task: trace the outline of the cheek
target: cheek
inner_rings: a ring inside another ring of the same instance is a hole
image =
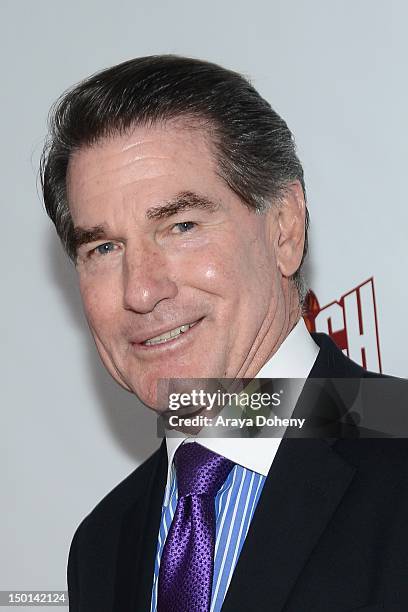
[[[210,286],[216,287],[220,285],[226,287],[233,292],[235,288],[240,291],[245,291],[246,286],[250,291],[255,287],[265,289],[272,281],[276,264],[271,258],[266,257],[265,251],[258,241],[243,241],[236,243],[217,245],[209,245],[209,248],[192,258],[186,263],[189,273],[196,273],[196,277],[202,279]]]
[[[195,294],[200,305],[208,298],[209,312],[213,311],[219,319],[231,321],[237,317],[246,319],[249,313],[259,310],[262,316],[271,299],[271,288],[273,280],[273,273],[271,262],[266,261],[264,253],[257,245],[243,241],[239,244],[210,244],[207,248],[195,253],[189,253],[189,257],[175,262],[173,269],[177,277],[176,281],[179,286],[183,285],[198,290]]]
[[[220,295],[231,292],[239,279],[240,273],[242,266],[238,257],[234,256],[232,253],[217,245],[210,245],[196,253],[190,253],[189,256],[182,261],[178,261],[174,267],[174,271],[179,285],[187,284],[189,286],[206,291],[213,294]]]
[[[247,231],[239,232],[219,232],[213,239],[204,241],[180,252],[171,256],[172,277],[180,285],[187,281],[188,285],[222,294],[242,292],[251,291],[256,287],[266,290],[273,277],[274,264],[268,251],[263,235],[257,235],[250,226]]]
[[[98,332],[104,325],[109,323],[113,318],[117,317],[117,311],[119,302],[118,298],[119,294],[107,278],[99,280],[94,278],[80,277],[79,286],[85,313],[87,319],[93,329]]]

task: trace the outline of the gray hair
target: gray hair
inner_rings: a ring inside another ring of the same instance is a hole
[[[133,59],[94,74],[67,91],[54,104],[49,117],[49,134],[41,157],[40,176],[46,212],[53,222],[60,239],[69,257],[75,262],[76,254],[73,224],[66,195],[66,176],[69,159],[72,152],[83,146],[90,145],[105,137],[125,133],[137,125],[150,125],[175,119],[188,119],[205,127],[214,146],[218,173],[247,206],[260,215],[273,204],[278,205],[289,185],[299,180],[306,200],[303,168],[297,156],[294,138],[286,123],[259,94],[245,77],[235,72],[209,62],[171,55],[159,55]],[[299,267],[291,278],[298,290],[300,303],[304,302],[306,290],[302,267],[308,248],[309,213],[306,207],[304,252]]]

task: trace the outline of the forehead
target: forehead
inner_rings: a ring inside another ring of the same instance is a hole
[[[92,146],[84,146],[72,154],[69,161],[67,175],[68,200],[73,214],[86,204],[105,198],[134,196],[135,192],[142,195],[149,191],[157,191],[156,197],[168,195],[160,191],[169,191],[173,187],[179,189],[204,188],[209,182],[218,180],[213,150],[207,133],[201,128],[188,127],[181,123],[169,123],[145,127],[137,127],[125,134],[102,139]]]

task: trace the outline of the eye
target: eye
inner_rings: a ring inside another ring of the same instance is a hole
[[[180,233],[185,233],[191,230],[196,224],[195,222],[187,221],[185,222],[181,222],[177,223],[172,226],[172,229],[176,228],[180,228]]]
[[[114,250],[115,245],[111,242],[107,242],[100,245],[99,245],[90,251],[90,255],[96,254],[99,255],[106,255],[110,253]]]

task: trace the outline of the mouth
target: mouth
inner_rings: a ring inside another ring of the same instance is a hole
[[[191,330],[200,324],[204,317],[203,317],[195,321],[186,323],[171,329],[158,335],[152,337],[142,342],[136,344],[141,348],[149,349],[158,348],[164,345],[173,345],[192,333]]]
[[[167,342],[180,335],[185,333],[192,327],[198,323],[198,320],[192,323],[187,323],[166,332],[158,336],[156,336],[141,343],[146,346],[150,346]]]

